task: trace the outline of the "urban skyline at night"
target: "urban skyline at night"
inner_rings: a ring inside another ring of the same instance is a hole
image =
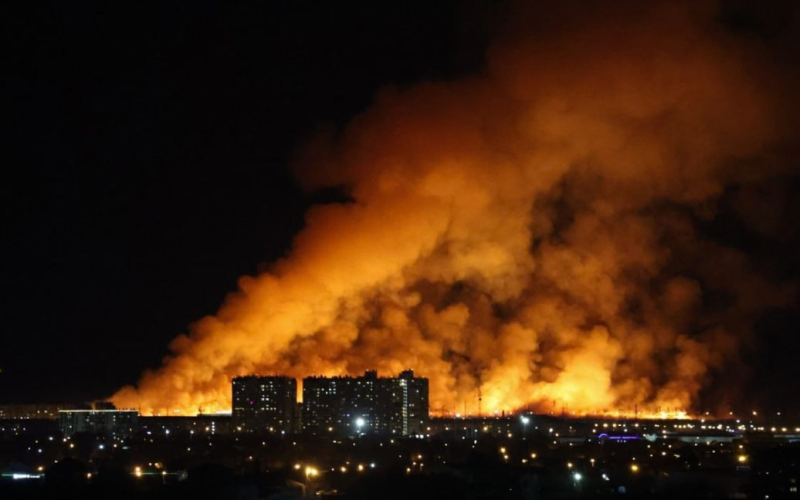
[[[791,0],[463,0],[380,2],[289,2],[23,5],[2,7],[5,173],[0,188],[3,239],[0,300],[0,498],[65,498],[402,498],[793,498],[800,487],[800,47],[800,4]]]

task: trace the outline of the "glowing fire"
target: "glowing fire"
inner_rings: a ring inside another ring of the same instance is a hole
[[[647,2],[648,7],[617,15],[616,7],[600,3],[589,14],[558,5],[532,15],[523,9],[489,50],[486,74],[460,80],[380,93],[373,108],[352,122],[336,141],[321,136],[297,161],[307,187],[345,186],[353,202],[313,207],[291,253],[264,274],[243,277],[215,316],[204,317],[172,342],[164,365],[112,396],[116,405],[164,415],[230,410],[230,379],[237,375],[282,373],[299,378],[316,374],[359,374],[368,368],[392,375],[410,367],[430,379],[431,410],[436,413],[492,414],[523,409],[581,415],[618,407],[692,408],[701,389],[733,358],[759,311],[787,303],[789,295],[758,276],[746,256],[704,236],[695,223],[714,217],[715,204],[728,185],[746,186],[770,175],[772,166],[758,162],[781,128],[763,59],[743,50],[718,28],[712,11],[677,2]],[[686,412],[642,412],[648,418],[686,418]],[[725,305],[707,300],[710,295],[731,297]]]

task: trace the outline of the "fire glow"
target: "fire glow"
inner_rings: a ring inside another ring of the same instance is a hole
[[[369,368],[392,374],[410,368],[429,379],[433,414],[487,415],[523,409],[575,415],[598,414],[622,407],[692,409],[700,392],[739,350],[760,310],[785,304],[790,296],[758,276],[744,254],[702,236],[696,221],[713,217],[713,206],[729,184],[745,185],[770,174],[757,160],[772,143],[779,128],[763,62],[715,28],[713,12],[694,3],[656,2],[621,17],[612,7],[595,6],[593,14],[558,7],[531,15],[522,7],[517,19],[489,49],[486,73],[458,81],[425,84],[402,91],[380,92],[372,109],[355,119],[336,139],[320,137],[297,159],[300,180],[310,189],[344,186],[352,201],[313,207],[291,253],[262,275],[241,277],[238,291],[227,298],[216,315],[199,320],[170,344],[171,354],[160,369],[146,372],[137,385],[123,388],[111,398],[120,407],[140,408],[143,414],[230,410],[230,378],[246,374],[281,373],[293,376],[359,374]],[[640,413],[639,418],[687,418],[683,409]],[[709,304],[709,295],[732,297],[730,304]]]

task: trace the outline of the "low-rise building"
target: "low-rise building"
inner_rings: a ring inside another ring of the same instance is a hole
[[[59,428],[66,437],[79,433],[102,434],[115,437],[123,437],[132,435],[137,431],[139,414],[138,410],[92,410],[60,410],[59,415]]]

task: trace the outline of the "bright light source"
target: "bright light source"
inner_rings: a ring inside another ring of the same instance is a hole
[[[358,471],[361,472],[364,470],[364,466],[361,464],[359,464],[358,467]]]
[[[39,479],[42,476],[38,474],[14,473],[12,473],[11,476],[13,480]]]
[[[365,426],[366,424],[365,418],[359,417],[355,419],[355,424],[359,429]]]
[[[529,417],[525,416],[522,416],[521,419],[522,424],[527,425],[530,421]]]
[[[747,455],[738,455],[737,460],[740,463],[745,463],[749,460],[748,459]]]
[[[569,469],[572,469],[573,467],[573,463],[569,462],[566,463],[568,464],[566,464]]]
[[[581,474],[577,472],[573,474],[575,481],[580,481],[582,478],[582,474]]]
[[[142,468],[140,466],[136,466],[134,470],[134,474],[137,478],[141,478],[143,474],[142,472]]]
[[[638,473],[640,469],[638,465],[636,464],[632,464],[630,468],[633,473]]]

